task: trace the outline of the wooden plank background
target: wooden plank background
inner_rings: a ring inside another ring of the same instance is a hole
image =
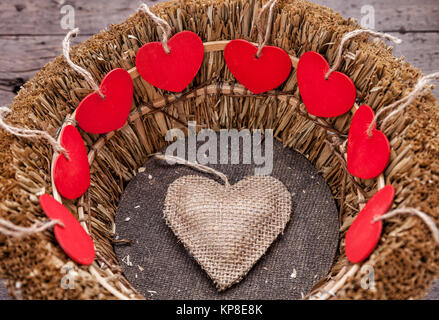
[[[61,27],[60,22],[63,15],[60,11],[62,6],[71,4],[75,9],[75,25],[81,29],[81,34],[76,41],[82,41],[94,34],[106,28],[109,24],[116,24],[121,22],[136,11],[140,4],[139,0],[17,0],[1,0],[0,8],[0,105],[10,105],[17,91],[24,82],[28,80],[43,66],[61,53],[61,43],[66,33]],[[405,41],[401,45],[395,46],[394,53],[398,56],[405,56],[410,63],[419,68],[426,74],[439,70],[439,0],[312,0],[315,2],[332,8],[346,18],[351,16],[361,22],[362,15],[361,8],[366,5],[373,6],[375,13],[375,30],[390,33]],[[429,297],[439,299],[439,282],[434,293]],[[439,99],[439,87],[434,92]],[[145,1],[150,5],[155,1]]]

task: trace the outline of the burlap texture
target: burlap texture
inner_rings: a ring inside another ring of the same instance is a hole
[[[163,161],[155,159],[148,160],[145,166],[131,181],[121,199],[116,216],[116,238],[133,240],[131,245],[116,246],[115,250],[124,274],[139,292],[152,299],[298,299],[307,294],[316,282],[330,270],[336,254],[339,226],[337,209],[328,187],[323,178],[305,157],[275,141],[274,146],[273,177],[280,181],[288,191],[292,201],[291,218],[285,230],[269,248],[266,253],[249,272],[242,281],[223,292],[219,293],[210,279],[166,224],[163,214],[164,205],[169,186],[181,177],[194,176],[221,182],[217,177],[180,165],[171,166]],[[255,165],[245,165],[217,164],[209,166],[225,174],[233,186],[246,177],[254,174]]]
[[[215,283],[218,290],[222,291],[241,280],[265,252],[272,243],[284,229],[290,217],[291,207],[291,196],[285,186],[278,180],[270,176],[249,176],[238,182],[232,186],[228,185],[223,186],[212,180],[197,176],[185,176],[179,178],[169,186],[164,206],[164,216],[167,223],[178,238]]]

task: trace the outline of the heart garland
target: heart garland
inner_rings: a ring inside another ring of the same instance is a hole
[[[273,46],[264,46],[268,41],[271,31],[274,9],[278,0],[269,0],[262,8],[258,16],[256,23],[258,31],[258,47],[247,41],[242,39],[236,39],[229,42],[224,51],[224,57],[229,70],[239,82],[254,94],[258,94],[266,92],[276,88],[282,84],[288,77],[291,71],[292,66],[290,57],[283,49]],[[266,27],[265,36],[263,38],[262,17],[266,10],[269,10],[267,26]]]
[[[53,168],[53,177],[56,188],[63,197],[72,200],[78,198],[86,192],[90,185],[90,171],[86,147],[80,134],[74,126],[68,125],[61,130],[60,137],[61,146],[65,148],[67,152],[67,157],[63,154],[59,154],[54,161]]]
[[[288,77],[291,71],[292,66],[290,57],[285,51],[280,48],[272,46],[264,46],[259,56],[257,56],[258,48],[248,41],[240,39],[236,39],[229,42],[224,51],[224,56],[227,66],[238,82],[239,82],[253,93],[258,94],[266,92],[276,88],[282,84]]]
[[[80,127],[88,133],[95,134],[103,134],[117,130],[124,126],[130,113],[133,97],[133,83],[130,75],[126,70],[118,68],[113,70],[106,75],[102,81],[100,87],[99,92],[92,93],[82,100],[78,107],[76,114],[76,119]]]
[[[325,78],[330,69],[329,65],[324,57],[318,53],[312,51],[304,53],[299,60],[297,68],[297,82],[302,100],[308,112],[312,115],[319,117],[336,117],[342,115],[351,109],[355,102],[356,96],[356,89],[354,84],[348,76],[340,72],[332,72],[328,78]]]
[[[103,134],[120,129],[126,122],[130,111],[133,98],[133,85],[131,77],[126,70],[118,68],[109,72],[103,80],[100,87],[98,86],[89,72],[83,68],[73,63],[70,57],[70,39],[79,33],[79,29],[77,28],[69,32],[63,42],[63,53],[67,62],[72,68],[83,76],[94,90],[95,92],[89,95],[81,101],[76,112],[76,119],[80,127],[88,133],[95,134]]]
[[[200,69],[204,56],[204,49],[203,42],[197,34],[189,31],[182,31],[173,36],[167,43],[170,52],[165,52],[165,48],[161,42],[152,42],[144,45],[138,52],[136,58],[136,66],[139,73],[144,80],[155,87],[172,92],[182,92],[192,81]]]
[[[93,241],[84,229],[76,219],[69,211],[68,209],[49,195],[43,194],[39,199],[42,209],[49,218],[53,220],[59,220],[64,226],[56,225],[54,227],[54,234],[60,246],[69,257],[74,261],[82,265],[89,265],[93,263],[95,256],[95,250]]]
[[[376,177],[382,173],[386,167],[388,163],[390,155],[390,144],[385,134],[376,129],[376,124],[373,125],[372,130],[369,130],[369,127],[374,121],[375,116],[373,111],[368,105],[362,105],[356,112],[352,120],[348,136],[347,153],[347,163],[348,171],[353,175],[359,178],[366,179],[371,179]]]
[[[395,192],[393,186],[389,185],[380,190],[371,198],[360,212],[350,227],[346,234],[345,243],[345,252],[349,261],[353,263],[359,263],[366,259],[372,252],[376,246],[380,238],[382,230],[382,220],[373,222],[374,219],[386,213],[393,203]]]

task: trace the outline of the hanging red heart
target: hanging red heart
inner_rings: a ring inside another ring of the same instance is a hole
[[[181,92],[190,84],[200,69],[204,56],[204,49],[203,42],[197,34],[189,31],[182,31],[173,36],[168,42],[170,53],[166,53],[162,43],[160,42],[153,42],[145,44],[138,52],[136,56],[136,64],[137,70],[144,80],[155,87],[172,92]]]
[[[266,92],[276,88],[282,84],[288,77],[291,71],[292,66],[290,57],[285,51],[278,47],[270,46],[263,47],[260,56],[256,57],[258,48],[250,42],[241,39],[237,39],[229,42],[224,51],[224,55],[226,63],[230,71],[238,81],[253,93],[257,94]]]
[[[60,246],[69,257],[76,262],[82,265],[89,265],[94,262],[95,254],[94,244],[93,241],[80,224],[69,211],[69,210],[51,196],[44,194],[39,198],[40,204],[43,210],[48,217],[53,220],[60,220],[65,226],[55,225],[54,232],[56,238]]]
[[[80,127],[88,133],[97,134],[102,134],[117,130],[124,126],[127,120],[130,111],[133,98],[133,83],[130,75],[126,70],[118,68],[113,70],[107,74],[100,84],[100,91],[104,97],[97,92],[92,93],[82,100],[76,112],[76,119]]]
[[[336,117],[345,113],[351,109],[355,102],[356,96],[356,89],[351,79],[346,75],[340,72],[332,72],[326,81],[325,77],[330,68],[325,58],[318,53],[311,51],[302,55],[298,63],[297,70],[297,81],[301,97],[304,104],[310,114],[319,117]]]
[[[58,155],[54,162],[53,172],[54,182],[59,193],[64,197],[68,199],[77,199],[87,190],[90,184],[90,171],[86,147],[80,134],[74,126],[68,125],[61,130],[60,137],[60,144],[67,152],[69,160],[62,154]]]
[[[372,253],[378,242],[382,231],[382,222],[381,220],[373,222],[374,219],[386,213],[392,205],[395,193],[393,186],[387,185],[376,193],[368,202],[364,208],[360,212],[355,220],[350,227],[346,234],[345,243],[345,253],[350,262],[354,263],[358,263],[363,261]]]
[[[347,164],[349,172],[356,177],[364,179],[371,179],[376,177],[384,171],[388,163],[390,154],[390,144],[385,134],[375,128],[377,124],[374,124],[369,137],[368,129],[374,118],[374,112],[368,105],[362,105],[356,112],[351,123],[348,137],[347,154]]]

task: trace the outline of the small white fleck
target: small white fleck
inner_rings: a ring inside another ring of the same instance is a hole
[[[138,267],[140,271],[144,271],[144,268],[139,265],[138,266]]]
[[[297,272],[295,268],[294,267],[293,271],[290,276],[291,279],[295,279],[297,275]]]
[[[151,180],[153,179],[152,175],[148,175],[148,179]]]
[[[129,266],[133,266],[132,262],[130,261],[130,257],[128,254],[126,257],[122,259],[122,260],[125,264]]]
[[[138,205],[134,208],[136,209],[140,208],[140,205]]]
[[[131,221],[129,220],[132,218],[128,217],[125,219],[125,222]]]

